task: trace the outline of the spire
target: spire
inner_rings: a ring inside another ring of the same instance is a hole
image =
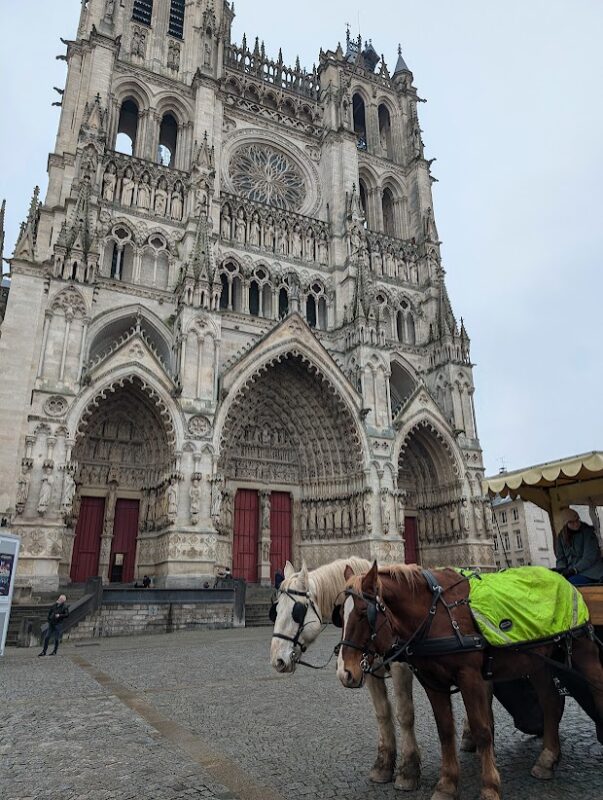
[[[64,222],[57,240],[57,246],[64,248],[67,253],[75,249],[87,256],[91,249],[93,238],[91,229],[89,204],[90,198],[90,178],[86,174],[81,182],[75,207],[69,222]]]
[[[34,190],[29,210],[27,219],[21,226],[20,234],[15,249],[13,257],[18,258],[31,259],[35,259],[35,250],[40,209],[40,205],[39,196],[40,190],[37,185]]]
[[[398,45],[398,58],[394,72],[394,76],[403,73],[411,73],[402,55],[402,50],[401,45]]]
[[[457,324],[453,313],[451,304],[445,283],[444,276],[445,274],[443,269],[440,269],[438,312],[438,323],[440,338],[451,335],[452,336],[457,335]]]
[[[210,309],[212,304],[212,290],[216,273],[215,257],[211,241],[209,221],[206,212],[202,210],[198,218],[193,246],[189,260],[184,265],[176,292],[180,303],[196,308],[202,307]]]

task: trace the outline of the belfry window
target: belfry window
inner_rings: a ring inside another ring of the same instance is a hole
[[[171,167],[175,167],[175,162],[178,133],[178,125],[176,120],[172,114],[168,113],[163,118],[161,123],[158,153],[158,162],[164,166]]]
[[[366,127],[365,104],[363,98],[358,94],[353,95],[353,115],[354,129],[357,139],[357,149],[366,151],[367,149]]]
[[[115,147],[115,151],[129,155],[134,155],[135,151],[138,127],[139,110],[137,105],[132,99],[128,99],[121,106],[118,126],[118,130]]]
[[[312,328],[316,328],[317,324],[317,314],[316,299],[312,294],[307,297],[306,308],[306,318],[308,325]]]
[[[391,120],[388,108],[383,104],[381,104],[378,110],[378,114],[380,141],[382,152],[387,158],[392,159],[393,155],[392,141]]]
[[[133,8],[132,19],[147,26],[151,25],[153,10],[153,0],[134,0]]]
[[[279,306],[278,313],[280,319],[288,315],[289,311],[289,299],[287,291],[285,288],[281,288],[279,294],[278,302]]]
[[[177,38],[182,39],[184,30],[185,0],[171,0],[168,33]]]
[[[383,230],[385,234],[391,237],[396,237],[395,212],[395,207],[393,195],[390,189],[386,188],[383,193],[382,198]]]

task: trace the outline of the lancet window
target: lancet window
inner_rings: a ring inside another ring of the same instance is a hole
[[[174,37],[182,39],[184,30],[185,0],[171,0],[168,33]]]
[[[367,151],[366,117],[365,104],[363,99],[360,94],[354,94],[353,99],[353,115],[354,131],[356,135],[357,147],[360,150]]]
[[[160,128],[158,155],[157,159],[160,164],[167,167],[175,167],[176,152],[178,137],[178,124],[172,113],[168,113],[163,116]]]
[[[149,26],[151,25],[153,10],[153,0],[134,0],[133,8],[132,19],[145,25]]]
[[[138,106],[134,100],[130,98],[124,101],[120,110],[117,135],[115,147],[116,151],[129,155],[135,155],[138,129],[139,110]]]

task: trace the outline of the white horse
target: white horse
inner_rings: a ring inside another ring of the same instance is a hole
[[[322,630],[323,622],[330,620],[336,603],[343,603],[343,591],[346,584],[344,572],[348,564],[356,574],[367,573],[372,563],[356,557],[338,560],[309,572],[304,562],[301,571],[296,573],[294,567],[287,561],[278,597],[271,649],[271,664],[279,673],[293,673],[301,653],[314,641]],[[391,668],[392,682],[396,697],[397,717],[401,732],[399,767],[396,773],[396,739],[392,710],[385,681],[372,676],[367,676],[366,683],[371,696],[379,729],[377,758],[370,772],[370,780],[376,783],[386,783],[395,779],[396,788],[409,791],[417,789],[419,784],[421,760],[414,729],[413,676],[407,665],[392,663]]]

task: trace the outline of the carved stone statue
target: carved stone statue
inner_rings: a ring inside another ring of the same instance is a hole
[[[190,504],[190,519],[191,525],[198,525],[201,503],[201,492],[200,483],[198,478],[193,478],[189,492]]]
[[[413,154],[420,159],[423,155],[424,145],[422,140],[420,127],[417,122],[413,128],[412,137]]]
[[[261,529],[262,533],[269,533],[270,529],[270,514],[271,510],[270,501],[270,497],[269,493],[265,493],[262,497],[262,512]]]
[[[405,530],[405,495],[401,493],[398,496],[398,528],[400,536],[403,537]]]
[[[383,535],[388,535],[390,528],[390,519],[389,498],[388,493],[384,491],[381,494],[380,500],[382,529]]]
[[[246,235],[246,223],[244,214],[243,209],[239,209],[236,220],[235,229],[235,237],[237,242],[242,244],[245,243]]]
[[[28,497],[31,477],[29,468],[25,463],[22,467],[22,473],[18,480],[16,500],[17,514],[22,513]]]
[[[275,239],[275,228],[273,219],[270,215],[266,222],[264,234],[264,247],[270,251],[274,251]]]
[[[294,258],[302,258],[302,238],[300,225],[296,224],[293,229],[292,244],[292,254]]]
[[[279,230],[278,243],[278,250],[279,254],[284,255],[288,255],[289,250],[288,231],[287,225],[285,219],[281,223]]]
[[[172,193],[171,198],[170,215],[173,220],[178,221],[182,221],[183,209],[183,196],[181,190],[176,187]]]
[[[223,477],[217,474],[212,484],[211,513],[212,519],[216,522],[220,519],[222,503],[223,501]]]
[[[71,473],[69,470],[65,470],[64,477],[63,494],[61,506],[63,511],[68,512],[72,510],[76,487],[75,482]]]
[[[232,219],[229,207],[225,206],[222,210],[221,219],[221,236],[223,239],[230,240],[232,235]]]
[[[369,534],[372,530],[372,509],[371,496],[367,495],[364,500],[363,506],[364,514],[364,523],[365,531]]]
[[[249,243],[253,246],[259,246],[260,242],[260,230],[259,217],[257,213],[258,212],[254,212],[251,222],[250,226]]]
[[[121,204],[129,207],[133,205],[135,181],[134,181],[132,168],[128,166],[125,171],[122,181]]]
[[[113,202],[115,196],[115,192],[117,179],[116,172],[116,168],[114,164],[110,163],[107,168],[103,179],[102,198],[108,202]]]
[[[308,228],[306,232],[305,241],[305,259],[309,261],[315,261],[315,243],[314,234],[312,228]]]
[[[47,473],[42,480],[37,510],[40,515],[45,515],[51,500],[54,480],[52,473]]]
[[[150,179],[148,173],[144,173],[142,180],[138,188],[137,199],[137,204],[139,208],[147,211],[150,209],[151,197]]]
[[[174,522],[178,513],[178,505],[179,493],[178,484],[175,478],[171,478],[170,483],[167,489],[167,515],[170,522]]]
[[[328,248],[328,243],[325,231],[323,232],[318,242],[318,260],[320,264],[324,266],[328,265],[329,261]]]
[[[167,184],[164,177],[159,180],[155,195],[154,203],[155,211],[158,216],[165,216],[166,214],[168,194],[167,193]]]

